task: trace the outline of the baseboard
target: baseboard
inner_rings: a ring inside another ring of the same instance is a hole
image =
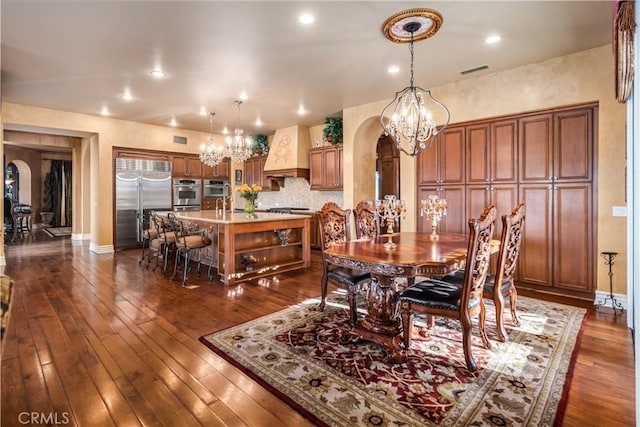
[[[90,240],[91,238],[91,234],[73,233],[71,236],[71,240]]]
[[[95,253],[98,254],[105,254],[114,253],[114,249],[113,245],[104,245],[100,246],[95,244],[96,243],[91,242],[89,247],[90,251]]]
[[[612,303],[611,296],[609,292],[603,291],[596,291],[595,294],[594,305],[600,305],[604,308],[605,307],[614,308]],[[624,310],[627,310],[628,306],[627,294],[617,294],[613,293],[614,301],[620,305],[615,308],[620,308],[621,305]],[[606,299],[606,304],[604,303]]]

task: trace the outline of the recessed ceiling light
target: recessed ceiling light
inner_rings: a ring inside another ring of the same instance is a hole
[[[306,13],[304,14],[302,14],[299,18],[299,22],[305,25],[308,25],[314,22],[315,19],[313,15]]]
[[[397,74],[400,70],[401,69],[397,66],[395,65],[388,67],[388,73],[391,74]]]
[[[205,106],[201,106],[200,109],[199,114],[204,116],[208,114]]]
[[[258,126],[262,126],[263,123],[262,122],[260,119],[261,118],[257,118],[255,122],[255,125]]]
[[[485,40],[485,43],[488,44],[493,44],[499,42],[501,39],[502,38],[498,35],[496,34],[488,36]]]
[[[248,96],[246,92],[244,91],[242,91],[239,96],[239,99],[243,101],[247,100],[248,98]]]
[[[106,106],[103,106],[100,113],[103,116],[108,116],[111,114]]]
[[[171,127],[175,127],[177,126],[177,122],[176,122],[175,118],[172,118],[170,124]]]
[[[297,111],[297,112],[299,115],[303,115],[307,113],[307,112],[303,105],[300,105]]]
[[[150,72],[150,73],[153,77],[158,78],[162,78],[166,76],[166,73],[163,71],[159,69],[155,69]]]
[[[227,127],[225,126],[222,131],[223,134],[227,135],[229,132]]]
[[[130,101],[133,100],[133,97],[130,91],[126,90],[121,96],[122,99],[126,101]]]

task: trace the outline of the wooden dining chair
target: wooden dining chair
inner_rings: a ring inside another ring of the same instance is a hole
[[[356,233],[356,238],[374,238],[380,235],[380,224],[379,217],[374,206],[373,206],[371,202],[365,201],[360,201],[354,209],[354,217]]]
[[[356,294],[361,290],[363,290],[370,280],[370,274],[364,271],[330,265],[326,258],[325,250],[335,244],[350,241],[350,221],[351,209],[344,210],[335,203],[331,202],[326,202],[318,213],[319,230],[323,254],[323,275],[321,283],[321,300],[319,308],[323,312],[326,300],[328,283],[329,281],[346,290],[350,309],[350,318],[352,326],[356,324],[357,320],[357,309]]]
[[[514,274],[518,263],[525,217],[525,204],[518,204],[511,213],[502,216],[502,229],[495,275],[487,275],[482,297],[494,300],[496,315],[496,323],[498,339],[503,342],[508,341],[508,335],[504,327],[504,312],[505,298],[509,297],[512,324],[520,327],[520,322],[517,316],[517,291],[514,280]],[[461,283],[464,275],[464,270],[458,270],[445,276],[441,280],[450,283]],[[495,283],[501,284],[496,288]]]
[[[469,237],[464,278],[461,285],[428,278],[405,289],[399,296],[401,314],[403,330],[403,339],[406,350],[410,348],[412,340],[414,312],[431,316],[441,316],[459,320],[462,331],[463,347],[467,369],[473,372],[477,370],[477,364],[472,354],[471,340],[472,326],[472,318],[478,314],[480,335],[485,348],[491,347],[486,334],[485,327],[486,308],[483,301],[482,294],[489,267],[491,251],[491,242],[494,231],[494,221],[496,217],[496,208],[492,205],[486,208],[479,219],[469,219]]]

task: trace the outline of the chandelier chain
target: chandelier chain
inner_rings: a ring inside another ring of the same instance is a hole
[[[414,32],[412,31],[411,30],[410,37],[409,49],[410,53],[410,87],[414,87]]]

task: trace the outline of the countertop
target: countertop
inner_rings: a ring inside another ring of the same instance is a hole
[[[227,212],[223,217],[223,213],[217,214],[215,210],[202,210],[200,211],[188,211],[172,212],[178,219],[187,220],[195,220],[220,224],[263,222],[277,220],[289,220],[309,218],[312,214],[312,211],[308,214],[285,214],[261,212],[255,212],[253,217],[249,217],[245,212]],[[166,212],[159,212],[159,214],[166,214]]]

